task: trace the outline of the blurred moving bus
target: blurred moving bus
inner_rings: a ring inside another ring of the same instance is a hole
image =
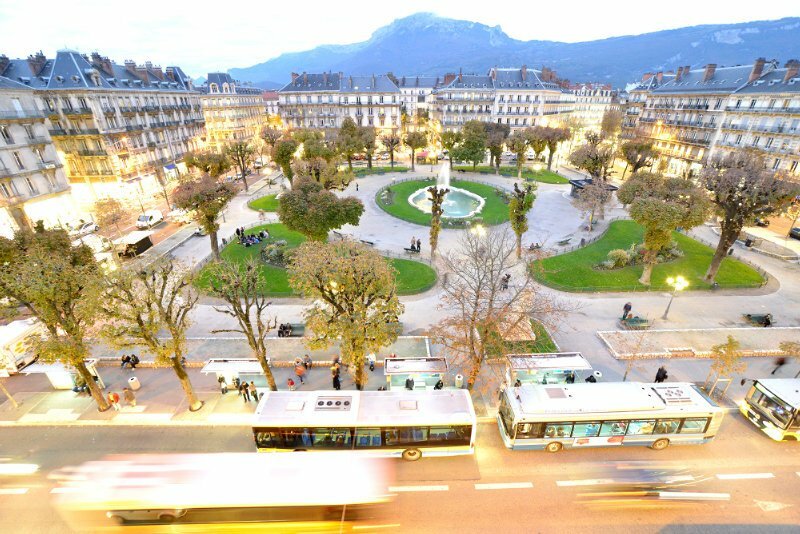
[[[476,417],[469,392],[465,390],[450,389],[427,391],[349,391],[265,392],[257,407],[253,429],[256,446],[259,451],[324,451],[351,450],[374,456],[399,456],[407,460],[416,460],[423,456],[473,454],[476,430]]]
[[[740,411],[753,423],[774,440],[800,440],[800,378],[791,379],[772,379],[754,380],[752,386],[740,406]]]
[[[389,472],[380,459],[356,457],[352,454],[271,456],[254,453],[222,453],[218,454],[142,455],[116,455],[58,471],[50,475],[61,484],[53,491],[57,507],[72,528],[81,532],[113,531],[125,527],[125,532],[339,532],[359,524],[371,524],[378,512],[374,506],[388,501]]]
[[[692,383],[663,383],[607,382],[592,383],[543,385],[529,384],[503,390],[497,419],[501,436],[506,446],[512,449],[544,449],[550,452],[557,452],[566,447],[645,445],[660,451],[671,444],[697,444],[709,442],[716,435],[725,412]]]

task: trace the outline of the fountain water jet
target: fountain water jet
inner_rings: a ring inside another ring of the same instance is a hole
[[[450,171],[449,166],[446,161],[439,169],[436,187],[440,189],[449,189],[442,205],[443,211],[442,218],[465,218],[470,217],[481,211],[485,203],[483,198],[469,191],[460,188],[456,188],[450,185]],[[410,195],[408,199],[409,203],[425,213],[431,213],[432,203],[427,188],[422,188]]]

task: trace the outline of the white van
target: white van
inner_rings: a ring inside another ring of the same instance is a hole
[[[17,320],[0,327],[0,376],[7,374],[15,374],[22,368],[36,360],[38,356],[30,350],[27,342],[30,337],[41,334],[44,330],[40,322],[33,318],[22,320]]]
[[[147,210],[144,214],[140,215],[136,222],[136,227],[142,229],[146,228],[150,228],[154,226],[164,220],[163,214],[158,210]]]

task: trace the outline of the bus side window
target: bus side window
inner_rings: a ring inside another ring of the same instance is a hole
[[[602,428],[601,426],[600,436],[608,436],[625,435],[626,429],[628,422],[624,421],[608,421],[603,423]]]
[[[627,431],[627,435],[647,435],[652,433],[655,425],[655,420],[634,420],[629,423]]]
[[[544,433],[544,437],[549,438],[555,438],[570,437],[572,431],[573,423],[551,423],[546,425]]]
[[[279,432],[273,429],[258,429],[255,435],[256,443],[257,447],[262,448],[276,448],[281,446],[282,442]]]
[[[708,423],[708,418],[699,418],[695,419],[686,419],[681,427],[680,432],[681,434],[694,433],[703,433],[705,430]]]
[[[576,423],[574,426],[573,437],[577,438],[584,437],[594,437],[598,435],[600,428],[600,422],[590,422],[588,423]]]
[[[680,424],[681,420],[679,419],[661,419],[655,424],[654,434],[672,434],[676,433]]]
[[[313,443],[315,448],[351,448],[352,443],[350,429],[346,428],[315,428],[313,435]]]
[[[542,438],[542,431],[543,423],[519,423],[517,426],[517,438],[529,439],[532,438]]]
[[[358,428],[355,432],[355,444],[356,448],[378,447],[381,446],[381,428]]]

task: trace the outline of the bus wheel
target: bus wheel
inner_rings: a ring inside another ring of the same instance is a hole
[[[421,458],[422,455],[420,449],[407,449],[403,451],[402,456],[403,459],[409,461],[415,461]]]
[[[121,525],[120,526],[125,524],[125,520],[122,516],[116,515],[110,515],[109,518],[112,521],[117,525]]]
[[[160,522],[169,523],[173,523],[176,519],[175,515],[171,514],[160,514],[158,518]]]
[[[561,443],[557,442],[551,442],[546,445],[545,450],[548,452],[554,453],[558,452],[562,450],[563,446]]]
[[[662,438],[657,440],[650,446],[654,450],[663,450],[667,448],[669,444],[669,440],[664,438]]]
[[[307,449],[293,449],[293,452],[307,452]]]

